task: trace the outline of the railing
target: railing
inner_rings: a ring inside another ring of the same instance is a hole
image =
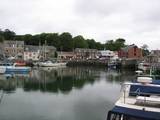
[[[152,106],[160,108],[160,94],[158,93],[149,93],[141,92],[139,88],[134,92],[130,92],[125,90],[123,90],[123,102],[125,103],[129,103],[127,100],[127,98],[131,98],[136,100],[134,101],[137,102],[132,104],[135,104],[140,105],[144,107],[148,106]],[[127,93],[128,95],[128,96],[126,95]]]

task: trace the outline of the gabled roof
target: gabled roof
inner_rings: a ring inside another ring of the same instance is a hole
[[[129,49],[134,47],[138,47],[134,44],[128,46],[120,49],[124,51],[124,52],[128,52]]]
[[[24,41],[20,41],[12,40],[6,40],[5,39],[4,44],[20,44],[24,45]]]
[[[25,45],[25,51],[32,52],[36,52],[41,49],[40,48],[39,46],[29,45]]]
[[[75,51],[78,52],[97,52],[99,50],[95,49],[83,48],[76,48]]]
[[[39,50],[43,51],[45,48],[46,51],[51,50],[55,50],[57,49],[53,46],[39,46],[29,45],[25,45],[25,51],[36,52]]]

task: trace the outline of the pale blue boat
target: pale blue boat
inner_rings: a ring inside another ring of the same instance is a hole
[[[31,68],[30,67],[22,66],[16,66],[15,62],[14,64],[10,63],[3,63],[1,64],[0,65],[0,73],[3,74],[13,74],[18,72],[19,73],[26,73],[31,71]]]

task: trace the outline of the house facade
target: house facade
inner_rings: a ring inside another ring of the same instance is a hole
[[[4,41],[4,47],[3,45],[4,53],[5,57],[9,58],[10,57],[14,57],[16,59],[21,58],[19,59],[23,59],[24,55],[23,52],[24,54],[24,41],[17,41],[8,40]]]
[[[24,58],[24,60],[31,60],[35,61],[42,60],[48,60],[54,58],[55,53],[56,49],[55,47],[51,46],[37,46],[29,45],[25,45]]]
[[[160,50],[152,50],[150,54],[150,55],[147,56],[145,60],[150,63],[160,63]]]
[[[98,50],[97,49],[93,49],[81,48],[76,48],[74,52],[75,54],[75,58],[78,59],[93,59],[97,58],[98,52]]]
[[[24,60],[26,61],[30,60],[34,61],[38,61],[40,58],[40,50],[39,46],[27,45],[25,45],[24,56]]]
[[[107,50],[102,50],[98,52],[98,55],[100,59],[110,59],[115,58],[113,59],[118,59],[118,53],[113,51]]]
[[[75,57],[76,57],[74,52],[58,52],[58,59],[62,60],[66,60],[67,61],[75,59]]]
[[[132,58],[139,59],[143,57],[142,54],[142,49],[137,47],[137,46],[133,44],[128,46],[124,48],[122,48],[122,49],[118,51],[118,57],[123,58]]]

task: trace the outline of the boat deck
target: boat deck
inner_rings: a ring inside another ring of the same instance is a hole
[[[149,111],[156,112],[160,112],[160,96],[148,97],[140,96],[136,96],[138,97],[128,97],[124,99],[124,97],[122,97],[117,101],[116,106],[122,106],[120,107],[124,106],[122,107],[132,108],[136,109]]]

